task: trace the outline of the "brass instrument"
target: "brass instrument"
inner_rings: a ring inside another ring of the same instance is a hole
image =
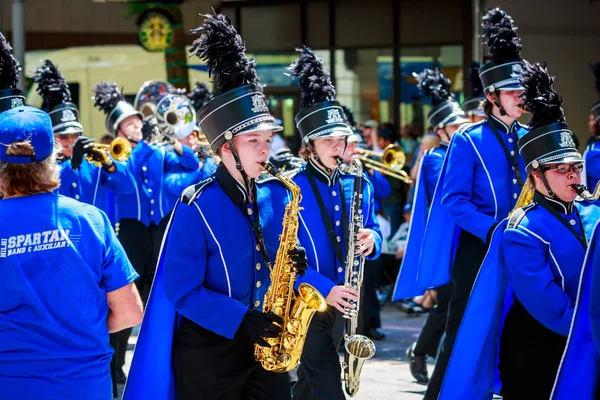
[[[590,201],[595,201],[599,199],[600,197],[600,182],[598,182],[595,189],[593,193],[590,193],[588,189],[585,185],[579,184],[575,184],[571,185],[576,192],[581,197],[585,200]]]
[[[271,312],[281,317],[283,321],[281,334],[275,338],[264,338],[272,347],[265,347],[255,344],[255,359],[260,362],[265,370],[276,372],[286,372],[295,368],[300,360],[309,325],[315,312],[322,312],[326,310],[327,306],[325,299],[313,286],[303,283],[299,285],[297,296],[293,289],[297,277],[293,262],[289,254],[290,250],[297,248],[297,239],[301,196],[300,189],[291,179],[282,175],[280,171],[269,163],[263,164],[268,172],[278,178],[291,193],[291,201],[286,205],[279,245],[273,267],[269,266],[270,270],[271,284],[265,295],[263,307],[263,312]]]
[[[109,154],[116,161],[123,162],[127,160],[130,156],[132,151],[132,147],[130,143],[127,139],[121,137],[117,137],[109,144],[105,144],[93,143],[90,149],[96,149]],[[98,162],[94,160],[92,155],[88,153],[85,157],[88,161],[93,162]]]
[[[182,139],[190,135],[196,129],[196,113],[192,105],[187,97],[180,95],[175,95],[171,94],[163,97],[156,106],[156,110],[155,114],[158,128],[163,135],[169,138]]]
[[[362,212],[363,188],[364,183],[362,165],[360,161],[354,158],[349,166],[344,164],[342,159],[338,158],[338,163],[342,172],[354,174],[354,188],[350,212],[350,219],[351,225],[347,249],[345,279],[345,286],[355,289],[358,293],[359,301],[349,301],[356,308],[346,308],[343,317],[347,319],[346,323],[345,344],[345,355],[343,364],[345,388],[346,393],[352,397],[359,391],[360,375],[364,362],[375,354],[376,348],[372,340],[363,335],[356,334],[360,304],[360,294],[364,272],[364,255],[355,253],[356,239],[358,234],[363,228],[363,216]]]
[[[140,111],[144,118],[154,115],[156,111],[158,102],[166,95],[170,93],[174,93],[176,89],[173,85],[167,82],[159,80],[150,80],[145,82],[137,92],[133,105],[136,110]]]
[[[390,144],[385,148],[383,152],[377,152],[370,150],[359,148],[355,151],[361,155],[358,159],[363,163],[364,167],[378,171],[385,175],[401,180],[410,185],[412,181],[408,174],[402,169],[404,167],[406,159],[405,153],[401,147],[396,145]],[[381,161],[376,160],[369,157],[375,157],[380,159]]]

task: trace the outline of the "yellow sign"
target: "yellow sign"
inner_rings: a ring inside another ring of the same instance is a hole
[[[138,34],[141,45],[147,50],[153,52],[163,51],[170,46],[173,40],[173,29],[170,21],[164,14],[157,12],[149,12],[144,18],[140,24]]]

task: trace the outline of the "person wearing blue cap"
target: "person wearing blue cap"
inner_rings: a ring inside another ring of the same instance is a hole
[[[115,193],[133,193],[133,188],[131,184],[132,177],[125,165],[114,161],[107,152],[93,147],[94,140],[83,136],[84,129],[79,120],[79,112],[77,106],[72,102],[70,89],[64,77],[57,67],[49,60],[45,60],[44,64],[37,69],[35,79],[38,86],[37,90],[43,101],[41,109],[47,112],[51,118],[56,141],[61,145],[61,153],[59,157],[61,168],[61,185],[59,189],[59,193],[99,208],[106,213],[114,228],[116,221]],[[87,157],[91,158],[94,162],[88,161]]]
[[[0,205],[0,267],[2,271],[0,307],[2,338],[0,346],[0,392],[5,399],[112,399],[112,386],[109,365],[113,351],[109,344],[109,334],[138,324],[142,316],[142,304],[133,281],[138,277],[127,258],[105,213],[94,207],[56,193],[60,181],[51,119],[45,112],[31,107],[19,107],[0,113],[0,195],[4,197]]]
[[[322,294],[329,306],[326,312],[315,314],[310,324],[298,374],[298,381],[293,388],[293,399],[346,399],[339,379],[341,372],[338,350],[343,338],[345,321],[343,314],[346,308],[355,308],[351,303],[359,300],[357,290],[344,285],[346,273],[346,255],[352,220],[350,214],[353,196],[362,194],[362,212],[363,228],[354,239],[357,254],[363,254],[367,260],[377,259],[381,251],[382,237],[374,211],[372,184],[364,174],[363,189],[355,191],[355,175],[342,173],[338,166],[347,144],[347,139],[352,133],[340,103],[335,100],[335,90],[321,59],[316,57],[311,49],[305,47],[298,50],[300,54],[297,60],[288,68],[298,80],[302,96],[301,109],[295,118],[304,146],[301,154],[308,162],[290,177],[301,188],[303,209],[300,213],[301,223],[298,236],[301,244],[306,247],[309,264],[306,274],[297,281],[312,284]]]
[[[499,222],[506,217],[515,205],[525,177],[525,167],[517,148],[517,140],[528,132],[517,120],[523,114],[522,101],[519,96],[523,89],[518,79],[524,65],[520,53],[522,47],[512,18],[501,9],[492,9],[482,19],[483,34],[487,41],[492,58],[479,71],[486,99],[483,108],[487,116],[485,120],[469,127],[453,136],[440,175],[429,214],[428,225],[424,235],[423,249],[435,248],[437,251],[425,251],[420,255],[417,288],[428,289],[452,282],[452,293],[449,303],[444,343],[428,386],[425,399],[437,399],[443,377],[472,287],[488,248],[492,233]]]
[[[553,89],[554,78],[548,73],[545,64],[526,64],[520,80],[524,88],[522,98],[526,109],[531,112],[530,131],[518,140],[519,151],[526,165],[527,179],[514,211],[498,225],[493,234],[489,250],[473,288],[444,379],[439,399],[486,398],[494,393],[502,395],[504,399],[549,399],[571,325],[580,277],[591,229],[598,218],[585,212],[583,202],[576,201],[579,195],[589,198],[590,194],[581,182],[584,160],[578,151],[562,108],[562,97]],[[570,393],[580,400],[579,393]]]
[[[205,62],[215,82],[215,97],[199,110],[200,125],[214,152],[222,159],[215,173],[208,178],[186,189],[175,207],[166,232],[156,273],[124,393],[124,400],[153,399],[160,400],[183,399],[291,399],[288,374],[267,370],[255,358],[255,344],[271,347],[264,339],[279,337],[283,320],[279,315],[263,311],[267,291],[271,284],[270,270],[278,248],[284,213],[283,204],[289,193],[280,182],[277,186],[283,193],[277,199],[270,188],[257,181],[269,156],[272,134],[280,128],[270,114],[257,78],[253,60],[246,57],[244,42],[227,17],[213,12],[194,33],[203,33],[194,43],[191,52]],[[294,262],[294,273],[303,274],[306,269],[305,250],[298,248],[286,253]]]

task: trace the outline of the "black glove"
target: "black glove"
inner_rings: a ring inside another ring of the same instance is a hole
[[[79,169],[82,163],[83,158],[88,151],[92,146],[94,140],[83,136],[78,137],[73,146],[73,150],[71,160],[71,165],[73,169]]]
[[[274,323],[282,324],[283,322],[282,318],[272,313],[263,313],[251,309],[246,314],[243,319],[239,329],[241,331],[248,336],[249,336],[252,342],[264,347],[272,347],[262,338],[276,338],[282,330],[280,326],[275,325]]]
[[[299,276],[303,276],[305,274],[308,267],[308,262],[305,249],[302,247],[298,247],[295,249],[290,250],[288,254],[292,258],[293,262],[293,266],[295,267],[296,271]]]

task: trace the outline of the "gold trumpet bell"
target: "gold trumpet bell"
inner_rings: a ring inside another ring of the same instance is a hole
[[[105,152],[108,152],[115,161],[123,162],[127,160],[130,156],[132,151],[132,147],[130,143],[127,139],[121,137],[117,137],[112,141],[110,145],[103,144],[93,143],[92,148],[97,150],[101,150]],[[86,155],[86,159],[91,162],[95,162],[91,155]]]
[[[357,149],[357,153],[361,155],[359,159],[367,169],[372,169],[378,171],[383,174],[403,181],[409,185],[412,181],[408,174],[403,170],[406,160],[406,156],[402,148],[396,145],[390,144],[385,148],[383,152],[376,152],[371,150],[361,149]],[[369,157],[379,158],[379,160],[374,159]]]

